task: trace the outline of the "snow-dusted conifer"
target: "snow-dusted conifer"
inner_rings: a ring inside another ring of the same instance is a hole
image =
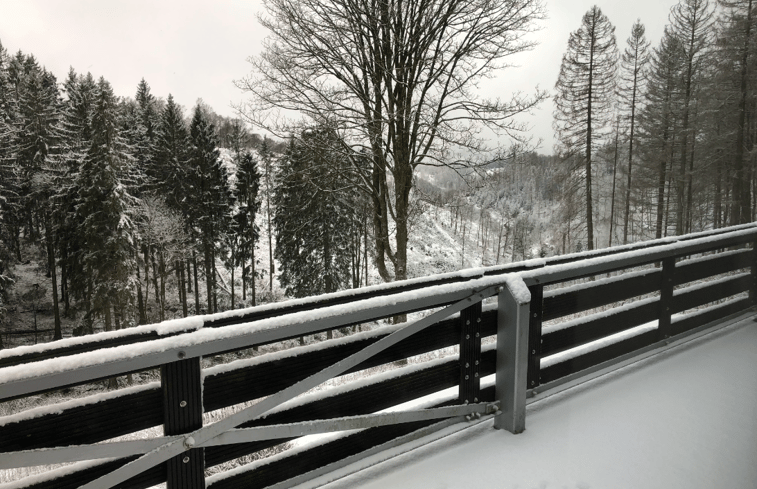
[[[259,235],[259,229],[256,223],[256,218],[260,208],[259,192],[260,188],[260,175],[255,157],[249,152],[245,152],[238,163],[237,171],[236,198],[239,206],[238,211],[234,219],[234,224],[236,232],[240,238],[242,251],[237,264],[243,266],[243,288],[246,281],[247,273],[247,259],[250,259],[249,273],[251,284],[251,295],[252,305],[256,304],[255,280],[257,275],[255,249]]]
[[[276,235],[275,257],[280,263],[279,280],[289,296],[303,297],[336,291],[350,285],[350,219],[352,212],[346,196],[355,190],[342,172],[349,166],[334,149],[336,135],[327,129],[305,130],[300,140],[291,144],[281,161],[276,180],[274,227]]]
[[[204,256],[207,292],[208,312],[215,312],[217,302],[214,298],[215,288],[215,275],[216,243],[227,229],[230,217],[231,197],[225,169],[221,166],[220,153],[214,127],[209,121],[202,105],[198,104],[195,109],[190,128],[190,138],[189,171],[187,175],[188,184],[186,202],[189,207],[189,221],[199,232],[200,246]]]
[[[130,210],[134,201],[123,182],[123,178],[128,170],[130,156],[119,133],[118,108],[116,98],[109,83],[100,77],[92,118],[92,143],[78,173],[76,214],[80,223],[80,260],[86,280],[91,311],[104,317],[106,330],[111,328],[111,307],[122,317],[125,309],[133,300],[135,263],[133,245],[133,227]]]

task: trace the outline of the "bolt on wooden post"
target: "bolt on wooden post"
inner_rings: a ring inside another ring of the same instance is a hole
[[[189,433],[202,427],[203,423],[202,384],[200,358],[198,357],[161,365],[161,385],[163,397],[164,427],[164,434],[168,436]],[[205,489],[204,466],[204,448],[192,448],[177,456],[166,461],[167,489]],[[183,358],[183,352],[179,352],[179,357]]]

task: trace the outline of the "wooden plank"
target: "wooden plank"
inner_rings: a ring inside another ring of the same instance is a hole
[[[130,457],[122,459],[106,462],[53,479],[43,479],[33,484],[24,487],[31,489],[76,489],[83,485],[92,481],[118,468],[137,458],[135,457]],[[117,489],[147,489],[152,487],[165,481],[165,470],[163,465],[148,470],[118,486]]]
[[[207,375],[204,380],[204,404],[206,412],[270,395],[297,381],[301,380],[336,362],[356,352],[375,341],[388,335],[384,334],[370,339],[350,339],[344,344],[279,360],[265,361],[265,357],[256,365],[214,375]],[[404,340],[369,359],[346,373],[352,373],[366,368],[370,368],[454,345],[460,341],[460,327],[458,318],[451,318],[443,321]],[[496,334],[496,308],[482,312],[481,333],[483,338]]]
[[[749,268],[751,264],[750,250],[747,249],[734,253],[721,254],[709,256],[687,262],[677,264],[676,271],[674,278],[674,287],[682,284],[707,278],[718,274],[725,273],[744,268]]]
[[[558,267],[543,270],[539,269],[523,274],[523,278],[527,285],[541,284],[546,285],[598,275],[639,266],[660,261],[671,256],[678,257],[704,253],[722,248],[735,247],[755,241],[755,230],[745,230],[720,237],[717,241],[707,239],[697,240],[675,246],[652,249],[646,254],[620,254],[611,260],[599,260],[576,263],[572,266]]]
[[[362,452],[372,447],[430,425],[434,421],[425,421],[416,423],[368,429],[312,448],[295,454],[280,458],[270,463],[260,466],[253,471],[243,472],[216,482],[212,485],[213,489],[247,489],[251,487],[267,487],[289,479]],[[489,387],[481,390],[480,394],[483,401],[494,401],[494,387]],[[448,402],[439,404],[433,407],[440,407],[452,404]]]
[[[576,326],[555,331],[542,336],[541,357],[544,357],[579,346],[657,319],[659,306],[657,301],[644,303],[629,309],[624,310],[615,314],[599,317]]]
[[[157,387],[139,392],[101,401],[93,398],[83,405],[46,415],[0,426],[0,452],[27,450],[56,446],[78,445],[94,443],[163,424],[161,391]]]
[[[325,368],[348,356],[357,352],[389,334],[384,334],[370,339],[348,339],[346,343],[273,361],[265,361],[265,356],[257,365],[205,377],[204,386],[204,404],[208,412],[213,410],[270,395]],[[437,349],[452,346],[459,342],[460,331],[457,319],[445,320],[410,337],[378,354],[347,372],[349,373],[395,361]]]
[[[559,289],[550,294],[545,294],[543,302],[543,320],[546,321],[610,304],[657,291],[659,287],[661,273],[659,269],[651,269],[640,275],[625,278],[621,275],[610,280],[602,280],[581,289],[560,294]]]
[[[336,417],[368,414],[457,385],[459,378],[459,362],[454,359],[431,368],[414,372],[408,375],[379,382],[303,405],[288,410],[270,414],[263,419],[244,424],[241,428],[305,421],[311,419],[328,419]],[[212,466],[289,441],[291,439],[280,439],[233,445],[222,447],[206,447],[205,452],[207,466]],[[482,353],[481,376],[494,374],[496,353],[493,349]]]
[[[744,292],[749,291],[752,286],[753,277],[750,275],[737,276],[723,281],[717,281],[712,284],[688,291],[683,291],[673,296],[671,308],[671,313],[673,314],[726,298]]]
[[[376,383],[283,411],[272,413],[265,417],[239,426],[241,428],[305,421],[311,419],[327,419],[336,417],[369,414],[458,384],[459,376],[459,362],[455,359],[437,366],[410,374]],[[215,447],[206,447],[205,452],[207,466],[211,466],[289,441],[289,438]]]
[[[116,338],[104,339],[98,338],[98,335],[92,335],[83,339],[84,343],[75,345],[65,346],[55,346],[54,342],[50,345],[46,345],[45,351],[33,353],[14,353],[12,349],[3,352],[10,355],[0,359],[0,368],[29,363],[54,358],[68,356],[100,349],[141,343],[174,336],[185,333],[185,331],[161,335],[154,331],[146,333],[126,334],[126,336],[120,336]]]
[[[216,327],[247,322],[272,317],[277,317],[290,313],[309,310],[352,302],[369,298],[395,294],[443,284],[462,283],[480,277],[479,275],[471,276],[462,276],[454,275],[441,278],[414,279],[411,283],[397,282],[374,287],[367,291],[355,291],[348,295],[322,296],[310,298],[292,305],[284,304],[280,306],[255,308],[240,316],[211,318],[206,321],[206,327]],[[588,258],[604,257],[635,250],[649,249],[702,238],[719,236],[734,232],[749,230],[753,226],[746,225],[707,231],[685,236],[678,236],[593,251]],[[557,265],[576,262],[587,259],[587,253],[579,253],[546,258],[542,263],[516,263],[490,267],[483,272],[483,276],[495,276],[540,268],[546,265]],[[721,239],[733,244],[734,240],[739,243],[750,241],[741,237],[731,238],[725,236]]]
[[[747,309],[753,305],[748,298],[744,299],[723,305],[714,306],[703,312],[693,313],[679,320],[672,323],[671,328],[671,335],[677,335],[683,333],[695,328],[709,323]]]
[[[612,359],[619,356],[636,350],[652,344],[657,341],[657,330],[652,330],[639,335],[577,357],[554,365],[541,370],[541,383],[544,384],[558,379],[564,376],[583,370]]]

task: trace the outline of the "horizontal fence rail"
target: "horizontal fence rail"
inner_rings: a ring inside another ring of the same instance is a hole
[[[250,309],[172,321],[125,330],[0,351],[0,401],[12,406],[48,392],[153,369],[155,382],[24,410],[0,418],[0,470],[75,462],[31,479],[28,487],[149,487],[166,481],[170,488],[286,487],[376,452],[457,422],[493,415],[495,427],[518,433],[525,429],[525,399],[660,346],[754,307],[757,294],[757,227],[748,225],[610,249],[425,278]],[[383,326],[329,340],[210,366],[204,359],[417,312],[409,324]],[[241,458],[291,445],[294,440],[308,440],[261,461],[209,476],[209,472]],[[312,391],[332,378],[361,373],[359,379]],[[331,437],[312,439],[312,435],[335,432]],[[384,372],[365,375],[376,368]]]

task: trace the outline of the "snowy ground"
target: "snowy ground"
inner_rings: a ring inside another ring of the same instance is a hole
[[[519,435],[493,430],[491,419],[324,486],[329,489],[376,488],[450,489],[471,487],[536,489],[641,488],[757,488],[757,323],[749,318],[721,330],[562,393],[528,405],[527,431]]]

